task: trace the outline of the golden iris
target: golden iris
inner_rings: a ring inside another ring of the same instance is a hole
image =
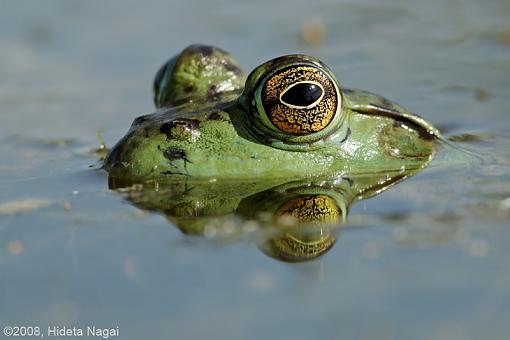
[[[296,135],[304,135],[321,131],[332,121],[337,110],[339,100],[334,82],[329,78],[327,74],[319,69],[309,66],[298,66],[285,68],[274,74],[266,80],[262,90],[262,103],[267,116],[273,125],[283,132]]]

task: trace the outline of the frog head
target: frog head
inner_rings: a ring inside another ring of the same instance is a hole
[[[166,63],[157,73],[154,83],[154,96],[157,112],[136,118],[126,135],[113,148],[105,160],[104,167],[112,176],[136,178],[140,180],[177,178],[234,179],[304,178],[346,172],[367,173],[422,168],[429,162],[435,151],[436,140],[440,139],[440,134],[429,122],[384,98],[364,91],[342,89],[332,71],[322,62],[314,57],[298,54],[275,58],[255,68],[247,78],[230,54],[212,46],[192,45]]]

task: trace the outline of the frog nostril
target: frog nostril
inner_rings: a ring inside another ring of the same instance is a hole
[[[180,140],[188,140],[193,141],[197,140],[200,136],[199,125],[199,121],[195,119],[178,118],[173,120],[163,123],[160,128],[160,132],[164,134],[169,138],[172,138]]]
[[[193,119],[179,118],[168,122],[163,123],[160,128],[161,133],[169,134],[170,133],[172,129],[181,127],[187,130],[193,130],[198,128],[199,121]]]

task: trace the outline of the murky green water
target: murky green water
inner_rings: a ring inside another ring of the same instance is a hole
[[[505,0],[481,1],[323,1],[292,5],[268,0],[258,4],[229,1],[189,1],[142,4],[133,1],[87,2],[51,1],[26,3],[11,1],[0,5],[0,311],[0,326],[119,327],[121,339],[258,339],[262,338],[425,339],[507,339],[510,329],[510,229],[510,125],[508,103],[510,88],[510,2]],[[210,236],[186,236],[161,214],[145,213],[131,205],[123,195],[109,191],[106,173],[94,168],[98,157],[88,152],[99,145],[95,132],[100,131],[110,146],[127,130],[134,117],[152,110],[151,80],[159,65],[188,44],[197,42],[214,44],[232,52],[248,70],[273,56],[300,51],[320,57],[335,71],[342,85],[369,90],[397,101],[443,128],[447,136],[470,134],[477,140],[456,144],[483,156],[483,163],[453,149],[441,149],[432,164],[422,172],[378,196],[352,205],[347,224],[335,231],[336,244],[323,256],[311,262],[290,264],[275,260],[261,251],[254,237],[248,236],[232,240]],[[303,43],[300,26],[325,24],[325,40],[314,47]]]

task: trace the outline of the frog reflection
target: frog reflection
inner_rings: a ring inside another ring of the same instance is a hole
[[[110,177],[109,182],[111,189],[116,189],[127,194],[127,199],[138,208],[162,213],[185,234],[216,236],[228,239],[234,239],[247,234],[255,235],[260,249],[266,254],[276,259],[288,262],[308,261],[323,255],[334,245],[338,227],[345,223],[350,206],[356,202],[376,195],[416,172],[407,172],[348,176],[342,175],[332,178],[297,181],[286,183],[272,181],[256,182],[180,182],[135,184]]]
[[[258,219],[268,232],[260,237],[259,248],[268,255],[282,261],[295,262],[310,260],[325,254],[334,244],[336,239],[334,228],[344,222],[347,215],[347,207],[349,199],[347,192],[343,190],[342,186],[352,184],[346,179],[341,180],[342,185],[331,186],[331,183],[291,183],[253,195],[242,201],[237,211],[248,219]]]

